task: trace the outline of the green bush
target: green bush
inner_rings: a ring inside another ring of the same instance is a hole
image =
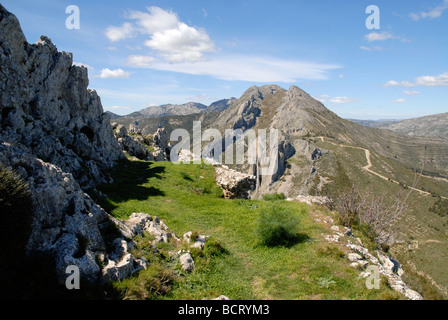
[[[286,198],[285,194],[283,193],[277,194],[279,193],[276,193],[272,194],[262,194],[263,200],[268,201],[285,200]]]
[[[431,207],[429,207],[429,211],[434,213],[442,217],[447,216],[448,214],[448,200],[443,199],[439,197]]]
[[[213,238],[211,238],[207,240],[203,250],[204,255],[208,257],[217,257],[225,255],[229,253],[223,246],[220,241]]]
[[[269,246],[290,246],[296,243],[300,240],[301,236],[299,232],[300,230],[300,219],[297,214],[297,213],[285,207],[278,205],[273,205],[268,211],[262,211],[259,217],[257,229],[256,228],[257,235],[262,244]]]

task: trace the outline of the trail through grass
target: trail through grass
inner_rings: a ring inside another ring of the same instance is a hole
[[[310,211],[315,209],[302,203],[279,200],[228,200],[223,198],[221,189],[216,185],[214,167],[207,165],[174,164],[169,162],[151,162],[126,160],[119,164],[113,174],[115,183],[101,186],[100,190],[108,197],[98,199],[99,203],[114,216],[121,219],[126,219],[134,212],[144,212],[160,218],[180,237],[186,232],[191,231],[210,236],[203,252],[191,250],[197,267],[190,275],[176,270],[170,289],[161,294],[148,298],[173,299],[209,299],[223,294],[232,299],[392,299],[401,298],[382,281],[380,290],[368,290],[365,285],[365,280],[358,278],[359,270],[350,267],[344,252],[334,244],[330,244],[322,239],[322,234],[325,230],[310,217]],[[294,211],[300,222],[300,235],[295,242],[287,246],[267,246],[262,244],[257,236],[257,228],[260,215],[279,203],[290,211]],[[134,286],[145,273],[122,283],[119,287],[125,298],[135,298],[126,295],[130,286]],[[217,243],[224,251],[216,250]]]

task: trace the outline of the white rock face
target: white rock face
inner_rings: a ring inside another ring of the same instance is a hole
[[[0,163],[6,167],[17,172],[28,183],[34,206],[31,234],[28,243],[28,252],[53,256],[56,263],[56,272],[63,283],[67,265],[76,265],[80,268],[81,276],[93,282],[98,280],[102,272],[95,259],[107,249],[101,233],[110,222],[108,214],[85,193],[81,187],[93,187],[99,183],[109,181],[107,171],[116,161],[124,156],[110,126],[110,116],[104,113],[100,100],[96,92],[88,89],[87,68],[73,66],[72,54],[58,51],[49,38],[43,36],[34,44],[29,44],[24,36],[17,18],[0,4]]]
[[[254,188],[255,184],[256,177],[251,175],[246,174],[222,167],[216,167],[216,181],[223,191],[224,197],[230,199],[237,198],[241,198],[245,199],[249,197],[248,192]]]
[[[194,260],[189,252],[186,252],[179,257],[179,260],[181,264],[183,270],[187,272],[192,272],[195,266]]]
[[[43,160],[59,167],[65,172],[71,173],[82,186],[93,186],[97,183],[108,181],[104,171],[112,166],[116,160],[123,156],[111,129],[109,115],[104,113],[99,96],[93,91],[87,88],[89,82],[86,68],[73,65],[72,54],[58,51],[49,38],[42,36],[36,44],[28,44],[16,17],[0,6],[0,121],[2,128],[0,132],[0,141],[22,146],[31,154]]]

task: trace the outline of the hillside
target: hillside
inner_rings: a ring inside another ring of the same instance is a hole
[[[400,228],[400,232],[392,242],[391,252],[408,262],[407,269],[418,270],[440,286],[446,292],[448,280],[444,274],[448,259],[443,253],[448,248],[446,218],[430,213],[429,208],[437,201],[437,197],[448,197],[448,139],[432,137],[410,137],[385,130],[366,127],[340,118],[319,102],[297,87],[292,87],[287,90],[277,86],[264,86],[259,88],[254,86],[250,88],[215,120],[207,128],[218,128],[222,131],[227,128],[255,128],[275,128],[280,130],[279,154],[278,156],[279,170],[274,176],[262,176],[252,196],[258,198],[267,193],[283,193],[291,199],[303,194],[339,196],[342,191],[356,184],[362,194],[372,194],[392,200],[396,195],[412,191],[408,200],[409,208],[396,224]],[[257,168],[252,165],[234,166],[243,171],[256,174]],[[425,249],[409,250],[408,243],[426,243]],[[413,189],[415,170],[421,172]],[[425,262],[436,258],[439,263],[433,264]]]
[[[448,113],[442,113],[440,114],[430,115],[428,116],[404,120],[397,122],[388,124],[384,124],[378,127],[380,128],[390,130],[399,133],[411,136],[428,136],[437,137],[448,138]]]
[[[151,106],[130,114],[127,116],[132,117],[157,117],[171,115],[185,115],[204,112],[203,111],[208,107],[199,103],[190,102],[185,104],[179,105],[168,104],[159,106]]]
[[[405,297],[392,290],[385,277],[381,279],[379,290],[367,290],[365,277],[359,276],[363,269],[350,266],[353,252],[346,244],[356,238],[343,235],[343,228],[335,226],[334,217],[328,209],[293,201],[275,200],[262,200],[222,199],[222,191],[214,181],[214,167],[210,165],[176,164],[165,162],[126,161],[120,164],[113,172],[114,184],[102,185],[100,189],[108,197],[98,197],[99,203],[116,217],[125,220],[134,212],[147,212],[159,217],[182,239],[187,232],[208,237],[202,250],[189,247],[195,264],[192,272],[186,272],[175,268],[177,258],[171,254],[187,247],[172,242],[157,244],[158,256],[149,258],[154,269],[142,273],[137,277],[115,284],[110,293],[126,299],[212,299],[222,295],[234,300],[290,300],[301,299],[316,300],[339,299],[404,299]],[[300,219],[299,235],[285,245],[266,246],[260,240],[257,227],[263,213],[279,207]],[[163,274],[168,284],[162,288],[154,282],[154,273]],[[138,244],[134,254],[152,255],[142,244]],[[153,291],[146,289],[152,284]],[[335,236],[340,240],[330,241]]]
[[[447,244],[444,206],[447,195],[447,140],[439,138],[411,138],[384,130],[367,128],[342,119],[294,85],[287,90],[275,85],[249,88],[240,98],[220,101],[210,106],[211,111],[185,114],[173,105],[144,111],[124,126],[110,123],[127,117],[112,118],[103,109],[100,98],[94,90],[90,90],[87,69],[74,65],[72,55],[58,50],[48,37],[43,36],[34,44],[28,43],[15,16],[0,5],[0,123],[0,197],[1,227],[9,231],[0,234],[5,250],[1,257],[1,297],[24,299],[74,298],[95,299],[211,299],[224,295],[232,299],[421,299],[442,297],[446,288]],[[280,134],[277,172],[269,176],[260,175],[260,164],[231,166],[249,173],[251,184],[232,194],[251,193],[252,199],[230,199],[228,190],[238,175],[249,176],[215,164],[177,164],[167,161],[172,151],[164,125],[174,128],[191,125],[193,120],[202,120],[203,128],[234,129],[278,129]],[[334,207],[338,193],[354,183],[359,184],[360,196],[387,191],[384,199],[401,191],[409,192],[412,208],[397,220],[402,227],[399,234],[386,234],[388,242],[379,242],[374,224],[366,223],[356,211],[346,223],[342,206]],[[325,200],[321,205],[303,204],[297,196],[304,194],[322,195]],[[428,152],[429,158],[417,184],[412,184],[413,171]],[[366,281],[370,276],[368,266],[378,269],[378,288],[370,290]],[[203,105],[189,105],[190,110],[206,110]],[[217,181],[223,172],[234,180]],[[77,275],[82,289],[74,290]]]
[[[394,119],[388,120],[389,119],[381,120],[365,120],[353,119],[347,118],[346,120],[365,126],[375,128],[381,127],[387,125],[392,124],[396,122],[398,122],[401,120],[392,120]]]

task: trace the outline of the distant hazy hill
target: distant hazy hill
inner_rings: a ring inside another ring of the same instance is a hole
[[[130,117],[158,117],[170,115],[185,115],[203,112],[208,106],[198,103],[190,102],[185,104],[179,105],[168,104],[159,106],[152,106],[133,113],[126,116]]]
[[[404,120],[398,122],[382,124],[379,128],[392,130],[399,133],[408,135],[413,136],[428,136],[443,137],[448,138],[448,112],[417,118]]]
[[[170,116],[180,116],[203,113],[203,112],[220,111],[225,110],[236,98],[232,98],[230,99],[224,99],[214,102],[208,106],[200,103],[192,102],[187,103],[179,105],[172,104],[168,104],[157,106],[151,106],[125,116],[129,118],[142,118],[140,117],[148,118]]]
[[[116,119],[121,117],[121,116],[109,111],[104,112],[108,114],[109,114],[111,118],[112,119]]]
[[[349,119],[345,119],[364,126],[375,128],[378,128],[383,126],[395,123],[401,121],[399,120],[391,119],[369,120]]]

